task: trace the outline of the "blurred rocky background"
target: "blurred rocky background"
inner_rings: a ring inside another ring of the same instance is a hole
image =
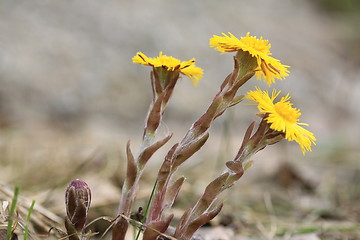
[[[240,190],[257,191],[255,199],[264,202],[264,187],[249,187],[260,181],[271,186],[267,191],[276,191],[274,185],[287,189],[295,184],[319,194],[308,198],[288,197],[286,201],[295,201],[293,206],[319,206],[328,210],[340,206],[350,207],[339,215],[347,220],[360,219],[360,214],[351,217],[347,214],[358,208],[360,173],[360,126],[360,30],[360,2],[355,0],[313,0],[294,1],[278,0],[229,1],[118,0],[88,1],[74,0],[52,1],[36,0],[0,0],[0,7],[0,182],[12,185],[20,184],[30,196],[53,208],[56,197],[50,198],[51,193],[43,194],[44,189],[62,187],[73,177],[96,178],[93,182],[112,189],[115,195],[103,194],[115,206],[124,166],[123,155],[127,139],[132,139],[135,153],[142,133],[142,126],[151,96],[149,77],[150,68],[132,64],[131,59],[139,50],[151,57],[161,51],[182,60],[196,59],[198,66],[204,68],[205,76],[196,89],[184,76],[176,90],[165,117],[166,124],[174,134],[173,141],[179,140],[197,117],[205,110],[222,81],[232,69],[232,54],[221,54],[208,46],[208,38],[228,31],[239,37],[247,33],[268,39],[272,45],[273,56],[290,66],[290,77],[271,86],[292,94],[294,103],[303,113],[301,120],[310,124],[309,129],[314,132],[318,140],[312,152],[303,157],[296,144],[284,142],[278,146],[264,150],[254,158],[259,160],[239,187],[235,188],[240,195]],[[207,182],[223,167],[223,162],[235,155],[247,125],[255,119],[256,108],[241,103],[215,124],[209,143],[187,166],[191,174],[188,182],[197,181],[202,174]],[[196,197],[205,185],[199,180],[199,184],[187,186]],[[243,93],[256,85],[267,89],[265,84],[254,79],[243,88]],[[227,200],[235,208],[243,208],[244,202]],[[209,162],[214,166],[209,171],[202,168]],[[63,209],[62,205],[52,210],[60,214]],[[241,199],[235,192],[232,198]],[[184,200],[186,209],[191,205]],[[154,165],[161,161],[161,156]]]

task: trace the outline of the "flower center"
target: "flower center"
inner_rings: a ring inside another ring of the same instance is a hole
[[[296,123],[301,114],[299,110],[291,106],[291,103],[287,102],[279,102],[273,105],[275,105],[275,111],[284,119],[288,122],[291,123]]]
[[[269,55],[271,54],[270,51],[271,46],[268,42],[267,40],[263,40],[262,38],[258,39],[257,38],[253,36],[249,36],[249,34],[248,34],[244,37],[242,37],[240,41],[247,45],[247,46],[252,48],[256,51]]]

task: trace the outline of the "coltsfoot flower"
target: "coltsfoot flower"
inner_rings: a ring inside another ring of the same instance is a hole
[[[241,51],[248,52],[251,56],[256,58],[257,62],[257,66],[255,74],[258,79],[264,79],[267,83],[269,85],[275,81],[275,79],[284,79],[289,74],[288,68],[289,66],[281,64],[280,60],[270,57],[271,53],[270,51],[271,45],[267,40],[263,40],[263,38],[258,39],[254,36],[250,36],[249,31],[244,38],[239,39],[232,34],[228,32],[229,36],[222,32],[222,36],[218,36],[214,35],[210,40],[210,46],[221,52],[237,52]]]
[[[199,67],[195,66],[195,60],[194,58],[188,61],[181,61],[171,56],[164,55],[160,52],[158,57],[152,58],[147,57],[146,55],[139,51],[133,58],[133,63],[138,63],[147,66],[151,66],[155,68],[163,68],[170,72],[178,71],[189,78],[194,86],[197,86],[199,82],[203,75],[203,70]]]
[[[258,88],[255,89],[257,90],[248,92],[246,98],[247,98],[256,102],[261,113],[265,114],[266,118],[265,119],[273,130],[285,133],[285,138],[289,141],[296,141],[299,145],[304,155],[306,151],[311,151],[311,145],[315,143],[316,139],[313,133],[300,126],[309,126],[305,123],[299,123],[299,118],[301,114],[300,110],[292,107],[293,103],[289,102],[290,98],[291,98],[289,94],[281,98],[279,102],[274,103],[274,100],[277,98],[281,91],[273,90],[271,97],[267,91],[263,91]]]

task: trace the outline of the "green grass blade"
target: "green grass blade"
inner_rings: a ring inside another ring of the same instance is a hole
[[[149,200],[146,207],[144,215],[141,221],[142,224],[144,224],[145,221],[147,216],[151,201],[155,192],[155,190],[157,185],[158,179],[156,179],[155,183],[152,190]],[[135,240],[139,240],[138,239],[143,228],[143,225],[142,225],[141,225],[137,234]]]
[[[29,213],[28,211],[26,226],[25,227],[24,240],[27,240],[28,232],[29,231],[28,228],[31,218],[31,214],[35,204],[35,200],[33,200],[29,209]]]
[[[18,200],[19,190],[19,186],[15,186],[14,195],[12,201],[12,203],[10,208],[8,224],[7,231],[7,240],[10,240],[11,238],[12,228],[13,220],[12,218],[15,212],[16,205]]]

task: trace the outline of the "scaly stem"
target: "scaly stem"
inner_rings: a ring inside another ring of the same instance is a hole
[[[123,214],[130,218],[132,206],[136,196],[143,170],[147,162],[156,151],[161,147],[170,139],[171,135],[169,135],[158,141],[156,141],[155,134],[160,125],[167,104],[170,99],[174,88],[179,77],[180,72],[178,71],[168,72],[161,68],[153,69],[151,76],[151,81],[153,92],[153,99],[146,118],[143,137],[139,152],[136,158],[131,154],[129,142],[127,148],[127,174],[122,188],[122,192],[118,212],[118,216]],[[123,240],[125,237],[126,231],[128,224],[124,218],[119,218],[113,228],[112,240]]]
[[[203,146],[207,140],[209,135],[208,130],[215,119],[221,115],[230,107],[234,105],[233,101],[239,88],[244,84],[255,74],[254,70],[256,66],[256,59],[251,58],[249,54],[245,56],[251,60],[249,64],[244,67],[240,66],[238,58],[234,57],[234,64],[235,64],[233,72],[225,79],[219,91],[215,96],[212,102],[204,114],[194,123],[181,141],[177,144],[173,146],[159,171],[159,176],[166,172],[165,179],[162,179],[163,184],[159,184],[156,189],[155,196],[152,201],[150,211],[151,220],[160,220],[163,213],[162,209],[164,208],[164,197],[166,194],[169,185],[172,181],[173,176],[179,166],[183,163]],[[165,165],[166,161],[170,163],[170,166]]]

